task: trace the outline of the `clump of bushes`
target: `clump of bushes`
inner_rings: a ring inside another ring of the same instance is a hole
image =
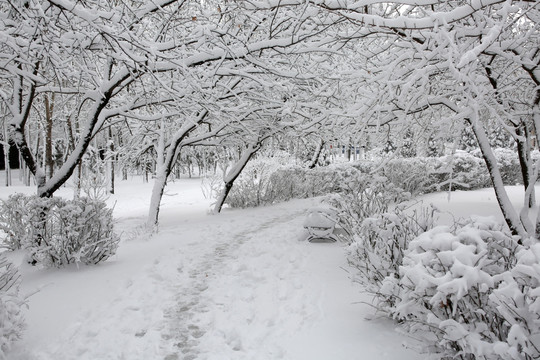
[[[432,207],[415,209],[407,208],[404,204],[400,204],[390,211],[377,214],[367,218],[359,225],[347,250],[348,264],[357,269],[355,280],[364,286],[366,291],[377,295],[377,307],[382,310],[394,305],[397,298],[393,292],[381,292],[382,284],[388,277],[392,278],[399,273],[399,269],[402,264],[409,243],[418,236],[434,226],[436,210]]]
[[[22,312],[25,303],[24,299],[20,296],[19,291],[20,277],[17,268],[10,262],[6,258],[1,252],[0,255],[0,359],[6,358],[6,352],[9,350],[12,343],[20,338],[25,327],[25,321]]]
[[[113,232],[113,223],[112,210],[107,208],[105,202],[83,198],[72,200],[65,200],[61,198],[42,198],[35,196],[26,196],[17,194],[11,196],[0,205],[0,212],[5,215],[0,220],[0,226],[7,235],[2,241],[3,245],[12,250],[23,247],[28,253],[29,261],[34,264],[38,264],[44,267],[60,267],[71,263],[96,264],[114,255],[119,243],[119,237]]]
[[[468,153],[460,151],[451,156],[416,158],[397,158],[385,161],[362,160],[352,163],[342,163],[311,169],[301,165],[295,165],[291,159],[280,156],[260,156],[250,162],[235,183],[226,202],[232,207],[251,207],[275,203],[292,199],[319,196],[335,193],[347,193],[351,188],[351,184],[357,185],[363,181],[363,177],[369,174],[383,177],[388,182],[410,194],[417,195],[438,191],[459,190],[471,190],[491,186],[491,182],[487,169],[479,152]],[[495,153],[501,170],[504,184],[509,185],[523,184],[519,161],[515,152],[505,149],[496,149]],[[533,153],[533,157],[538,157],[538,153]]]
[[[244,170],[235,182],[225,202],[232,207],[252,207],[270,204],[295,198],[304,198],[323,195],[333,192],[339,191],[342,184],[342,179],[348,179],[352,176],[356,176],[359,172],[351,166],[331,166],[312,169],[306,169],[301,166],[292,164],[290,159],[279,157],[260,156],[249,162]]]
[[[4,233],[4,235],[0,242],[1,247],[6,248],[11,251],[21,249],[23,240],[26,236],[27,228],[26,214],[29,208],[28,203],[32,198],[21,193],[17,193],[10,196],[8,200],[0,202],[0,228]]]
[[[377,214],[388,212],[389,207],[402,202],[410,198],[410,194],[387,180],[385,177],[358,173],[353,176],[349,176],[341,180],[341,191],[327,197],[326,201],[337,210],[341,226],[348,235],[347,240],[352,243],[354,234],[360,234],[363,222],[368,218]]]
[[[379,312],[395,320],[400,327],[422,341],[421,350],[438,359],[487,360],[530,360],[540,358],[540,244],[522,245],[517,237],[510,235],[503,225],[490,218],[475,217],[447,226],[435,226],[436,209],[412,206],[406,201],[408,193],[381,177],[358,174],[359,183],[349,180],[350,190],[329,197],[329,202],[339,213],[341,226],[346,230],[348,242],[347,255],[350,265],[356,269],[354,278],[375,299],[372,303]],[[470,155],[465,155],[456,161],[458,171],[465,173],[476,160]],[[461,177],[463,181],[474,184],[474,178]]]
[[[445,226],[434,227],[433,209],[411,212],[398,205],[394,210],[366,218],[356,229],[348,249],[348,259],[350,264],[357,269],[356,278],[374,298],[377,310],[396,320],[401,327],[422,341],[424,351],[443,359],[501,359],[529,360],[540,358],[540,243],[527,247],[519,244],[517,238],[508,234],[502,225],[491,219],[477,217],[451,227]]]

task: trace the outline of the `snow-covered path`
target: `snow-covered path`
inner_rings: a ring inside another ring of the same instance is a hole
[[[220,359],[287,359],[291,360],[344,359],[420,359],[424,357],[401,346],[405,339],[394,331],[391,322],[364,320],[372,311],[368,306],[359,302],[368,300],[359,287],[350,282],[342,246],[335,243],[305,243],[302,224],[306,209],[317,204],[317,199],[308,199],[257,209],[228,211],[219,216],[193,215],[180,221],[172,205],[165,211],[160,232],[150,240],[132,240],[123,244],[116,259],[97,267],[55,271],[46,274],[41,282],[53,281],[58,291],[79,291],[87,283],[90,290],[83,299],[76,294],[54,298],[55,304],[50,303],[53,289],[44,288],[30,303],[30,309],[50,305],[52,321],[71,305],[81,303],[52,333],[34,329],[16,348],[12,355],[14,360],[31,359],[43,360],[62,359]],[[40,284],[38,280],[25,284],[27,291]],[[97,293],[101,280],[105,294]],[[40,320],[30,317],[29,325]]]

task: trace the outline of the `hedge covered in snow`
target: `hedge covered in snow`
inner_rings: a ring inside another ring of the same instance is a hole
[[[491,181],[480,152],[471,153],[460,151],[451,156],[416,158],[397,158],[389,160],[363,160],[352,163],[340,163],[309,169],[305,166],[293,164],[291,159],[285,159],[280,156],[260,156],[250,162],[235,182],[226,202],[230,207],[253,207],[298,198],[304,198],[335,193],[347,193],[352,189],[351,185],[356,185],[362,182],[367,174],[377,175],[385,178],[390,183],[413,195],[423,194],[436,191],[459,190],[471,190],[491,186]],[[521,169],[516,153],[507,149],[494,149],[501,170],[503,181],[506,185],[522,184]],[[538,157],[539,153],[535,152],[532,157]]]
[[[82,198],[75,200],[65,200],[61,198],[43,198],[17,194],[11,196],[0,205],[0,212],[5,215],[0,219],[0,226],[6,235],[2,241],[4,247],[11,249],[23,248],[27,251],[30,262],[46,267],[60,267],[71,263],[96,264],[105,260],[115,253],[120,239],[113,231],[113,223],[112,210],[107,208],[104,202]]]

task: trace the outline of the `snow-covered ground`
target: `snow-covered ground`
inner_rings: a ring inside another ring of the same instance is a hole
[[[358,285],[351,282],[342,245],[337,243],[307,243],[302,225],[306,210],[317,205],[321,199],[298,200],[262,208],[224,211],[221,215],[208,215],[210,200],[203,198],[200,179],[183,179],[169,184],[162,202],[160,232],[149,239],[138,228],[145,221],[152,185],[133,179],[118,184],[115,195],[110,198],[123,240],[115,257],[98,266],[61,269],[39,270],[25,263],[20,253],[9,255],[22,269],[22,292],[29,295],[25,338],[17,343],[7,357],[14,360],[109,359],[167,359],[288,359],[292,360],[421,359],[426,358],[406,347],[414,342],[395,332],[393,323],[384,319],[367,320],[373,313],[368,297]],[[423,200],[435,203],[440,210],[452,212],[455,216],[496,215],[498,211],[493,190],[453,193],[450,202],[446,193],[428,195]],[[16,191],[32,193],[34,188],[16,187],[0,188],[0,199]],[[512,188],[512,195],[519,207],[519,188]],[[71,197],[71,189],[63,188],[57,195]]]

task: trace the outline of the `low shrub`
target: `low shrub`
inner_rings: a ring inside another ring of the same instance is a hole
[[[454,230],[447,227],[437,227],[419,236],[410,243],[397,276],[388,276],[383,282],[381,292],[387,295],[393,294],[397,300],[389,314],[407,330],[424,341],[426,351],[443,359],[499,359],[508,358],[507,351],[514,351],[514,359],[531,359],[538,355],[538,348],[531,344],[538,345],[539,328],[538,312],[530,312],[537,309],[535,294],[538,288],[538,273],[534,275],[527,270],[516,276],[516,271],[523,270],[528,260],[530,267],[538,266],[538,258],[529,253],[516,256],[522,249],[516,239],[503,232],[503,227],[494,221],[480,218],[475,218]],[[537,280],[527,283],[531,291],[516,285],[524,280],[523,273]],[[517,288],[521,289],[519,293],[514,292]]]
[[[326,200],[329,204],[337,210],[340,220],[340,224],[347,234],[349,234],[348,241],[351,242],[355,241],[354,236],[362,234],[362,225],[365,219],[388,211],[389,207],[400,203],[410,198],[410,194],[397,187],[383,176],[374,176],[357,172],[342,181],[341,184],[340,192],[329,196]]]
[[[431,160],[433,164],[432,182],[425,192],[455,190],[472,190],[490,186],[490,178],[487,169],[483,160],[469,153],[460,151],[455,154]]]
[[[381,287],[386,277],[391,277],[397,280],[399,276],[399,269],[403,262],[404,256],[410,242],[421,234],[434,227],[436,209],[432,207],[409,210],[403,204],[397,206],[390,212],[381,213],[365,219],[354,236],[354,240],[347,249],[347,257],[349,264],[358,270],[355,276],[355,280],[363,285],[367,292],[374,294],[377,303],[375,306],[380,310],[386,310],[394,305],[396,299],[394,291],[381,292]]]
[[[113,232],[113,223],[112,210],[107,208],[105,203],[100,201],[93,201],[85,198],[69,201],[59,198],[42,198],[34,197],[29,204],[30,207],[27,218],[31,231],[24,243],[24,248],[28,251],[31,261],[47,267],[60,267],[71,263],[96,264],[115,254],[120,238]]]
[[[250,161],[233,186],[225,203],[232,207],[252,207],[280,202],[296,198],[304,198],[324,195],[335,192],[346,191],[350,186],[350,181],[354,181],[360,172],[348,164],[339,164],[309,169],[291,164],[291,160],[283,157],[266,157],[262,156]]]
[[[540,358],[540,244],[536,243],[529,248],[522,248],[516,255],[517,263],[513,268],[497,277],[502,280],[490,296],[489,300],[498,311],[498,315],[505,320],[505,337],[493,345],[493,352],[503,358],[509,358],[515,360],[531,360]]]
[[[18,270],[12,263],[8,261],[4,255],[0,252],[0,359],[5,359],[7,351],[9,351],[12,343],[20,338],[25,327],[25,322],[22,311],[26,303],[19,293],[20,278]]]
[[[0,229],[4,232],[3,236],[0,240],[0,246],[12,251],[22,248],[22,240],[27,237],[28,231],[27,223],[25,222],[24,217],[28,208],[28,202],[32,198],[20,193],[15,193],[17,194],[10,195],[8,199],[0,201]]]
[[[240,175],[235,181],[233,186],[227,198],[226,203],[232,207],[254,207],[269,203],[269,186],[271,175],[284,163],[289,163],[289,155],[282,153],[278,153],[273,156],[259,156],[249,162]]]
[[[438,163],[437,158],[400,158],[390,160],[381,168],[380,173],[395,185],[414,195],[424,193],[433,183],[434,179],[432,175]]]
[[[11,216],[1,223],[4,231],[10,235],[5,239],[6,245],[17,244],[28,252],[29,262],[46,267],[60,267],[71,263],[96,264],[105,260],[115,253],[120,239],[113,231],[113,223],[112,210],[107,208],[105,202],[83,198],[71,201],[58,198],[41,198],[34,196],[15,195],[2,204],[4,210],[9,214],[19,214],[23,212],[22,216]],[[16,219],[10,223],[9,219]]]
[[[440,157],[408,158],[397,158],[381,163],[382,160],[362,160],[352,163],[341,163],[309,169],[300,165],[292,165],[293,161],[280,155],[275,157],[261,156],[251,161],[235,183],[226,202],[232,207],[251,207],[285,201],[296,198],[304,198],[335,193],[347,193],[355,186],[361,186],[365,176],[369,174],[383,177],[388,182],[415,196],[436,191],[471,190],[491,186],[491,181],[485,164],[479,152],[468,153],[463,151],[459,151],[452,155]],[[495,154],[498,160],[504,184],[508,185],[523,184],[518,157],[514,151],[506,149],[496,149]],[[535,151],[531,157],[536,158],[540,157]]]

